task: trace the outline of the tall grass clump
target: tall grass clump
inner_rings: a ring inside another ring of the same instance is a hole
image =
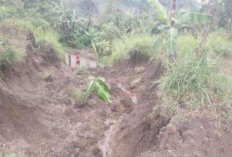
[[[178,52],[180,53],[177,53],[181,56],[190,55],[192,55],[195,49],[199,43],[199,39],[195,39],[194,36],[193,36],[190,34],[181,34],[180,36],[179,34],[178,41]]]
[[[0,45],[0,69],[2,70],[4,70],[8,69],[17,64],[24,61],[24,54],[22,52],[18,51],[14,48],[10,46],[2,47]]]
[[[229,56],[231,54],[232,50],[232,40],[230,39],[229,38],[226,32],[227,31],[220,29],[222,30],[218,30],[210,34],[209,39],[208,47],[218,55]]]
[[[177,62],[177,63],[172,65],[170,69],[169,73],[165,79],[164,84],[163,91],[165,95],[173,97],[179,101],[185,101],[189,102],[190,100],[194,100],[194,105],[199,104],[199,105],[212,104],[218,104],[224,101],[229,92],[229,81],[215,70],[214,65],[215,61],[211,60],[205,54],[202,58],[188,57],[184,57]]]
[[[51,30],[49,31],[47,31],[43,29],[40,27],[37,28],[33,30],[35,31],[33,31],[35,36],[37,46],[43,49],[50,50],[52,49],[53,50],[56,52],[57,52],[58,56],[60,57],[62,61],[65,61],[65,55],[64,48],[61,44],[60,42],[59,44],[59,35]]]
[[[49,25],[45,20],[41,19],[40,18],[37,22],[35,19],[31,20],[28,20],[16,18],[13,18],[5,20],[4,21],[0,23],[0,27],[4,26],[5,27],[10,27],[10,28],[15,30],[18,34],[16,35],[21,35],[25,36],[28,32],[33,32],[34,36],[35,36],[36,44],[39,48],[42,48],[48,50],[53,50],[58,54],[59,58],[63,61],[65,61],[65,53],[64,48],[60,42],[59,41],[59,37],[58,33],[57,33],[51,29]]]
[[[13,6],[0,6],[0,21],[5,19],[8,18],[12,17],[17,11],[19,9]]]
[[[116,63],[118,61],[125,60],[130,58],[130,54],[131,52],[135,52],[135,50],[145,54],[149,56],[152,56],[154,53],[152,45],[153,45],[153,39],[151,36],[147,35],[125,35],[120,38],[121,39],[116,39],[112,44],[112,53],[110,59],[112,63]]]

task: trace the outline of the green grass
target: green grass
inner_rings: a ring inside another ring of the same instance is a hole
[[[122,60],[126,60],[130,58],[130,53],[135,50],[139,51],[150,56],[154,55],[153,54],[153,49],[152,45],[153,43],[153,39],[151,36],[147,35],[125,35],[120,38],[122,39],[116,39],[112,44],[112,53],[110,57],[110,62],[114,64],[115,63]]]
[[[219,74],[218,70],[215,70],[214,65],[215,61],[211,60],[205,56],[199,59],[193,57],[184,57],[178,60],[176,64],[172,64],[168,75],[164,79],[164,84],[163,89],[164,95],[174,97],[174,100],[181,101],[191,102],[192,99],[195,102],[191,105],[197,105],[197,104],[201,106],[207,104],[219,104],[223,103],[229,94],[229,90],[230,82],[227,78]]]
[[[12,17],[17,11],[19,9],[13,6],[0,6],[0,21],[10,17]]]
[[[18,32],[24,35],[28,32],[30,31],[33,32],[34,36],[35,36],[36,44],[41,48],[48,50],[53,49],[57,54],[60,59],[64,62],[65,60],[65,53],[64,49],[65,49],[59,41],[59,35],[50,28],[46,22],[46,21],[39,19],[41,20],[37,21],[34,19],[30,21],[30,20],[21,19],[15,18],[11,18],[13,19],[8,19],[3,21],[0,25],[0,27],[3,26],[11,27],[11,29],[16,29],[20,30]]]
[[[41,48],[48,50],[52,49],[55,50],[55,51],[58,55],[62,61],[65,61],[65,53],[64,48],[61,44],[61,43],[58,42],[59,38],[59,35],[55,32],[51,30],[50,31],[46,31],[39,27],[39,28],[34,29],[34,31],[33,31],[35,36],[36,42],[37,45]]]
[[[18,51],[14,48],[10,46],[3,46],[5,47],[1,47],[0,52],[0,68],[1,70],[5,70],[10,68],[15,65],[24,61],[24,54],[22,52]]]
[[[225,30],[221,29],[217,30],[215,32],[211,33],[209,37],[209,41],[208,46],[210,50],[214,51],[217,55],[221,55],[228,56],[231,54],[232,50],[232,40],[230,40]]]
[[[195,39],[191,34],[180,34],[178,38],[178,55],[183,56],[188,55],[192,55],[195,49],[199,43],[199,39]]]

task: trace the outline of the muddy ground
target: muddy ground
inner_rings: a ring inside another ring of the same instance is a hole
[[[173,120],[173,117],[163,114],[158,106],[163,105],[158,103],[157,87],[151,85],[160,77],[162,70],[162,62],[155,60],[147,62],[136,63],[129,61],[123,62],[112,67],[98,68],[94,68],[78,74],[69,67],[60,62],[55,52],[38,49],[30,49],[25,45],[25,49],[27,52],[27,60],[9,71],[5,71],[0,84],[0,143],[8,146],[14,151],[23,150],[27,156],[36,157],[232,157],[232,133],[230,120],[213,116],[206,110],[185,118],[178,122]],[[112,90],[111,102],[107,103],[100,100],[94,93],[84,106],[79,107],[78,101],[72,99],[67,96],[67,88],[72,87],[84,91],[92,78],[99,76],[105,77]]]

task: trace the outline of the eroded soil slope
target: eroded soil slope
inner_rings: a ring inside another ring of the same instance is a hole
[[[158,107],[153,111],[154,106],[158,106],[157,86],[153,84],[159,77],[162,70],[162,65],[160,61],[152,61],[139,63],[135,63],[130,61],[121,63],[113,67],[91,69],[83,73],[77,75],[67,66],[60,62],[55,52],[33,48],[30,48],[31,41],[26,41],[29,43],[23,47],[27,54],[26,61],[8,71],[5,71],[0,84],[0,144],[6,144],[14,150],[23,150],[29,156],[38,157],[138,157],[196,157],[203,157],[207,156],[212,157],[228,157],[232,156],[231,124],[229,120],[219,117],[211,116],[207,110],[188,117],[178,122],[174,121],[173,118],[162,114],[161,109]],[[67,88],[72,87],[84,91],[92,77],[102,76],[105,77],[112,90],[111,103],[102,102],[94,93],[83,107],[78,107],[78,101],[72,99],[67,96]]]

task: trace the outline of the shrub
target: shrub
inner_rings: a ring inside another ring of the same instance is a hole
[[[225,30],[218,30],[210,34],[208,47],[218,55],[230,55],[230,54],[232,50],[232,41],[228,39],[228,38],[227,34]]]
[[[179,101],[182,101],[188,99],[194,99],[195,103],[199,103],[203,105],[206,103],[214,104],[215,103],[222,102],[228,93],[228,82],[226,78],[218,74],[218,73],[214,68],[214,62],[204,55],[202,58],[198,59],[194,57],[185,57],[180,60],[175,64],[172,65],[169,75],[165,78],[163,90],[165,94],[174,97]]]
[[[120,39],[118,39],[112,42],[112,54],[110,58],[112,63],[116,63],[117,61],[129,59],[130,55],[130,53],[136,50],[145,54],[149,56],[152,56],[154,53],[152,46],[153,42],[153,40],[151,36],[145,35],[125,35]]]

